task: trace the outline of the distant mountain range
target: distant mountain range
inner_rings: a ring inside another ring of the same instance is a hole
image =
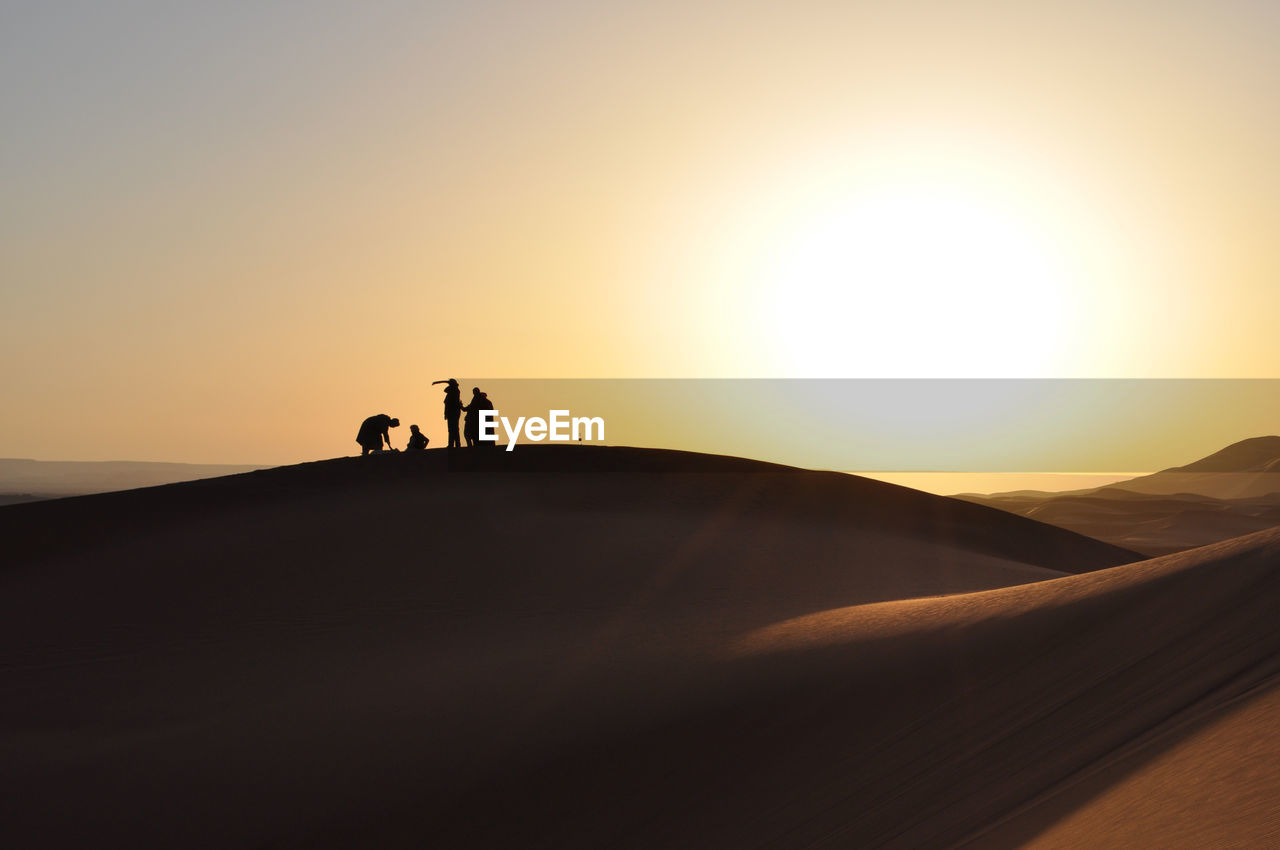
[[[1138,478],[1106,486],[1096,491],[1102,495],[1116,489],[1153,495],[1196,494],[1221,499],[1245,499],[1262,497],[1280,492],[1280,436],[1266,436],[1240,441],[1197,461]]]
[[[1203,545],[1280,525],[1280,436],[1266,436],[1240,441],[1197,461],[1144,476],[1092,489],[1061,493],[1022,491],[984,495],[966,494],[958,498],[996,507],[1154,556]]]
[[[65,461],[41,461],[29,459],[0,459],[0,505],[51,498],[131,489],[243,473],[265,468],[257,465],[199,464],[123,461],[93,462]]]
[[[1273,473],[1280,472],[1280,436],[1265,436],[1240,441],[1202,459],[1186,465],[1165,470],[1164,473]]]

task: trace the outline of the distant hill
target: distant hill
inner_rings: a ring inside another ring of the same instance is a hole
[[[1192,473],[1223,472],[1230,473],[1263,472],[1270,473],[1280,471],[1280,436],[1264,436],[1240,441],[1195,462],[1163,471],[1167,473]]]
[[[26,493],[0,493],[0,506],[36,501],[40,501],[52,497]]]
[[[225,465],[124,461],[92,462],[70,461],[47,461],[0,458],[0,504],[37,500],[45,498],[117,491],[236,474],[264,468],[256,465]]]
[[[1155,556],[1204,545],[1280,525],[1280,435],[1242,440],[1199,460],[1145,476],[1092,489],[1061,493],[1024,491],[985,495],[965,494],[965,500],[999,508]]]
[[[1093,492],[1106,497],[1114,490],[1160,495],[1190,493],[1213,498],[1233,500],[1260,497],[1280,492],[1280,436],[1266,436],[1243,440],[1201,459],[1185,465],[1174,467],[1146,476],[1105,486]]]

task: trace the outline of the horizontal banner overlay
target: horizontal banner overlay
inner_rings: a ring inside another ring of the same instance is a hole
[[[845,471],[920,472],[1092,473],[1131,470],[1160,470],[1194,461],[1238,440],[1280,432],[1280,380],[851,380],[481,379],[462,382],[480,387],[492,408],[492,433],[500,445],[563,441],[656,447],[741,456],[806,467]],[[553,431],[551,419],[563,416]]]

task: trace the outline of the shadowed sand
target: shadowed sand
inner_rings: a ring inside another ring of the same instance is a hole
[[[1263,534],[1139,564],[1132,553],[999,511],[839,474],[803,472],[733,459],[626,449],[527,447],[451,471],[443,452],[330,461],[180,485],[0,508],[0,530],[13,557],[0,575],[2,667],[0,844],[53,846],[844,847],[1020,842],[1060,822],[1086,838],[1105,838],[1095,820],[1070,821],[1160,754],[1271,678],[1280,641],[1280,532]],[[1261,822],[1223,818],[1213,836],[1257,838]]]

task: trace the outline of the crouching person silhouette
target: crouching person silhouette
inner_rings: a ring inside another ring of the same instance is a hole
[[[420,432],[418,425],[414,424],[410,426],[411,435],[405,450],[410,451],[416,451],[425,450],[429,442],[428,438]]]
[[[384,441],[387,448],[391,449],[391,440],[388,432],[389,428],[399,426],[399,420],[384,414],[378,414],[365,419],[361,425],[357,435],[356,440],[362,449],[361,456],[365,456],[371,452],[379,452],[383,450]]]

